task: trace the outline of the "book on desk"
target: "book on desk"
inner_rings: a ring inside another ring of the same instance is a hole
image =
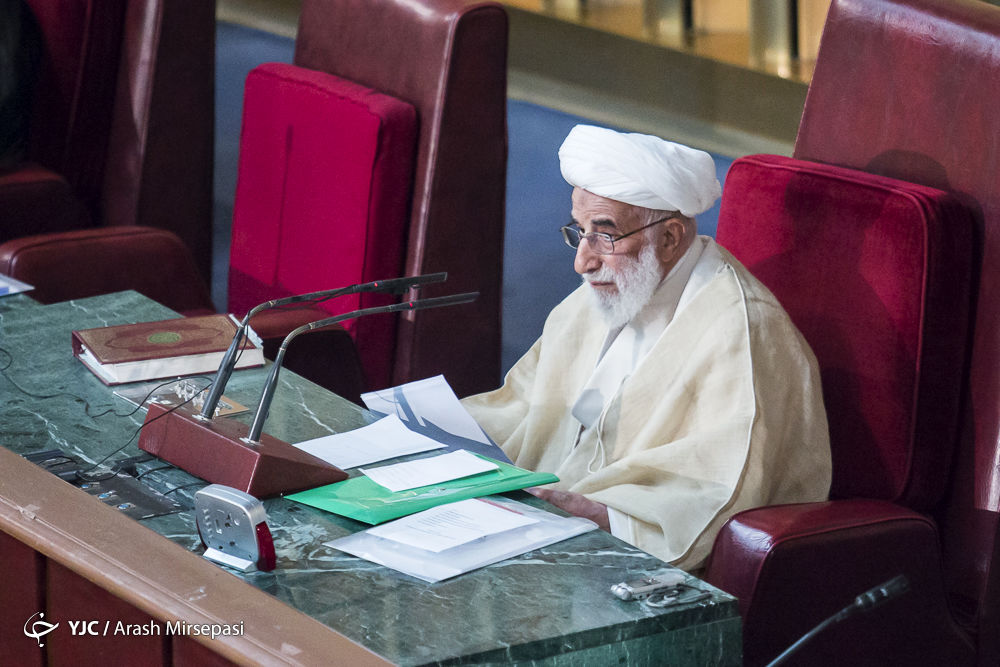
[[[236,325],[228,315],[206,315],[72,331],[73,354],[104,383],[109,385],[215,372],[236,331]],[[263,348],[246,342],[236,368],[243,368],[264,365]]]

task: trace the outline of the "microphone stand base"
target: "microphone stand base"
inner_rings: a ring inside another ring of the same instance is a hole
[[[263,434],[259,443],[245,441],[250,430],[248,426],[232,419],[220,418],[209,420],[199,419],[189,405],[173,410],[153,402],[149,407],[138,445],[140,449],[168,462],[207,482],[236,488],[258,498],[265,498],[303,490],[337,482],[347,478],[347,473],[279,439]]]

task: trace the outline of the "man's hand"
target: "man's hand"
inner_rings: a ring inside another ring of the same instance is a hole
[[[607,506],[591,500],[580,494],[564,491],[539,487],[524,489],[539,498],[556,506],[571,514],[592,520],[603,530],[610,532],[610,527]]]

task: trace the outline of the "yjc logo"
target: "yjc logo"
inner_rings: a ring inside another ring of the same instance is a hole
[[[35,612],[26,622],[24,628],[24,634],[28,637],[35,638],[41,648],[44,645],[40,639],[58,627],[58,623],[53,624],[44,621],[44,612]],[[39,620],[32,621],[37,617]]]

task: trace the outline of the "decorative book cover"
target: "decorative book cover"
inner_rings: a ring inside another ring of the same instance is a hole
[[[116,384],[215,371],[237,330],[236,324],[225,314],[206,315],[74,331],[72,335],[73,353],[106,384]],[[263,351],[245,343],[237,368],[263,365]]]

